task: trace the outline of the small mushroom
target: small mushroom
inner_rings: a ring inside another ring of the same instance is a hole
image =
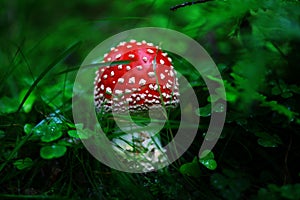
[[[104,62],[125,61],[129,61],[129,63],[102,67],[96,71],[94,98],[95,105],[98,111],[108,112],[113,111],[117,113],[121,113],[129,110],[132,113],[138,115],[150,109],[165,107],[174,107],[178,105],[179,99],[178,79],[170,58],[158,47],[144,41],[138,42],[132,40],[129,42],[122,42],[117,46],[112,48],[111,51],[104,56]],[[119,140],[125,141],[130,140],[129,143],[134,143],[133,139],[138,138],[139,144],[158,155],[157,151],[162,149],[161,147],[157,148],[156,145],[152,145],[154,143],[152,138],[155,133],[143,131],[139,133],[134,133],[135,137],[125,136]],[[128,150],[128,144],[119,145],[125,150]],[[148,149],[151,144],[154,149]],[[158,158],[152,158],[153,161]],[[160,146],[160,141],[157,142]]]

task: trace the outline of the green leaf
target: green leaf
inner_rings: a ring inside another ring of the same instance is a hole
[[[273,95],[277,95],[281,94],[281,90],[280,89],[277,85],[273,87],[271,91]]]
[[[279,105],[277,101],[264,101],[260,104],[263,106],[270,107],[272,110],[284,115],[290,119],[290,120],[294,117],[296,113],[292,111],[288,108],[280,104]]]
[[[265,132],[256,132],[255,135],[259,137],[258,142],[258,144],[264,147],[278,147],[279,144],[282,144],[282,142],[279,136],[274,134],[275,135],[271,135]]]
[[[50,142],[55,140],[59,138],[63,135],[62,131],[58,130],[58,128],[59,127],[55,126],[52,125],[51,127],[47,128],[48,129],[44,132],[46,133],[45,135],[41,137],[41,140],[44,142]]]
[[[216,188],[220,190],[224,190],[228,184],[228,182],[227,178],[222,175],[218,173],[216,173],[212,175],[210,179],[211,185]]]
[[[31,110],[34,103],[36,99],[36,97],[34,93],[32,92],[27,98],[25,102],[23,103],[23,107],[22,107],[25,113],[29,113]],[[19,98],[19,102],[23,102],[22,101],[25,96],[27,92],[27,90],[23,90],[20,94]]]
[[[5,132],[2,130],[0,130],[0,139],[5,137]]]
[[[292,93],[300,94],[300,87],[299,87],[296,85],[291,85],[290,87],[290,91],[294,92]]]
[[[0,103],[0,113],[11,113],[16,112],[18,104],[19,103],[17,98],[10,98],[6,96],[2,97],[1,96]]]
[[[194,177],[200,177],[201,175],[201,173],[199,165],[197,159],[197,157],[195,157],[193,161],[189,163],[186,163],[182,165],[181,166],[179,170],[181,174]]]
[[[86,139],[95,134],[94,133],[94,132],[88,129],[84,129],[83,126],[83,124],[75,124],[77,132],[78,137],[81,139]]]
[[[79,138],[79,137],[76,130],[70,130],[69,129],[68,134],[70,137]]]
[[[206,105],[206,106],[198,108],[196,111],[196,114],[199,116],[203,117],[207,117],[211,115],[211,105],[210,103]]]
[[[217,167],[217,162],[215,160],[211,159],[207,159],[201,160],[200,158],[200,163],[202,164],[207,168],[211,170],[215,170]]]
[[[215,170],[217,167],[217,163],[214,159],[214,154],[210,150],[206,150],[204,151],[203,151],[200,157],[199,162],[205,166],[207,168],[211,170]]]
[[[285,92],[280,95],[284,98],[289,98],[293,96],[293,93],[289,92]]]
[[[226,111],[225,110],[225,105],[222,103],[216,103],[213,107],[213,112],[217,112],[218,113]]]
[[[59,145],[69,147],[67,146],[71,147],[75,144],[77,144],[77,140],[74,138],[70,138],[72,139],[68,138],[70,139],[65,138],[60,140],[56,143]]]
[[[27,157],[24,159],[20,159],[15,161],[13,164],[17,169],[22,170],[28,168],[30,168],[33,164],[33,162],[31,158]]]
[[[34,127],[34,125],[30,124],[25,124],[24,127],[24,131],[26,134],[30,134],[32,130]]]
[[[210,180],[211,185],[220,191],[220,193],[223,197],[223,199],[241,199],[241,196],[244,190],[245,192],[251,185],[249,180],[248,177],[244,177],[243,174],[238,171],[234,170],[227,169],[223,169],[223,174],[217,173],[212,174]]]
[[[213,103],[217,101],[221,98],[220,95],[210,94],[212,95],[208,96],[207,100],[208,102],[212,102]]]
[[[61,157],[66,153],[67,149],[66,147],[61,145],[55,144],[54,144],[50,146],[45,146],[40,149],[40,156],[45,159],[50,159],[57,158]]]
[[[276,185],[272,184],[270,184],[266,187],[268,188],[260,188],[258,194],[258,199],[272,199],[276,200],[283,199],[288,199],[292,200],[296,199],[300,199],[300,184],[296,184],[292,185],[293,184],[284,185],[280,187]]]
[[[210,150],[204,150],[201,154],[200,159],[214,159],[214,155],[212,151]]]
[[[57,113],[52,113],[45,119],[41,121],[38,125],[33,128],[33,136],[36,137],[40,137],[40,139],[44,142],[50,142],[56,140],[62,136],[63,134],[63,132],[66,128],[65,121],[63,116]]]
[[[283,198],[284,196],[284,198],[293,200],[296,199],[300,199],[300,184],[296,184],[294,185],[285,185],[281,187],[281,194]]]

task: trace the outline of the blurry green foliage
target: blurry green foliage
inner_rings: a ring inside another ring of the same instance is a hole
[[[22,170],[30,167],[34,164],[33,163],[32,159],[27,157],[28,158],[22,159],[20,159],[14,162],[14,165],[17,169]]]
[[[290,185],[285,185],[280,187],[276,185],[272,184],[271,184],[266,188],[261,188],[258,193],[258,198],[256,199],[268,199],[272,200],[287,199],[293,200],[298,199],[300,199],[300,184]]]
[[[220,191],[221,195],[224,199],[228,199],[232,200],[237,199],[241,199],[242,197],[242,193],[250,187],[250,183],[247,177],[245,177],[241,174],[238,172],[232,171],[227,169],[223,169],[223,174],[216,173],[212,175],[210,179],[211,183],[216,189]]]
[[[282,144],[282,142],[279,136],[277,135],[271,135],[265,132],[256,132],[255,135],[259,137],[258,140],[258,144],[259,144],[264,147],[278,147],[279,144]]]

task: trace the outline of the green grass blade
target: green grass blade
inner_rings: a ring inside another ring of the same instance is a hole
[[[79,47],[81,42],[77,42],[69,48],[56,58],[53,62],[49,64],[46,68],[38,77],[31,86],[27,92],[22,100],[22,101],[19,106],[17,111],[18,113],[21,109],[23,105],[32,92],[40,81],[44,78],[47,73],[53,68],[61,61],[67,56],[74,51]]]

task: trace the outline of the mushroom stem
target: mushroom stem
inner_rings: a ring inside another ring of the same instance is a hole
[[[122,124],[122,130],[125,134],[113,139],[114,147],[117,153],[123,157],[127,162],[135,161],[133,167],[143,167],[147,171],[153,170],[167,165],[168,159],[165,153],[166,151],[162,146],[160,138],[159,131],[157,128],[150,128],[154,126],[160,127],[159,120],[154,120],[156,121],[151,123],[151,127],[146,127],[146,128],[138,126],[130,120],[124,120],[124,118],[120,124],[120,120],[118,125]]]

